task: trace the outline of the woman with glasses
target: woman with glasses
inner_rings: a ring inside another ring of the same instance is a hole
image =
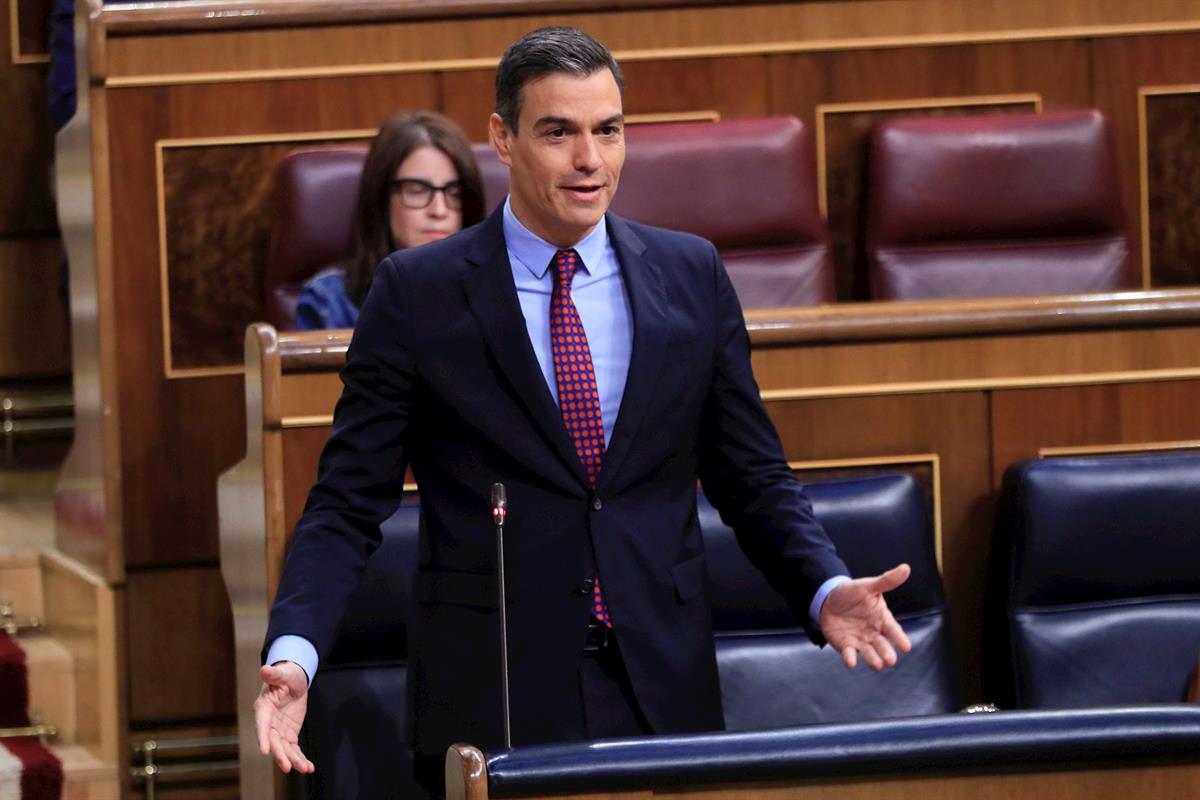
[[[306,282],[295,311],[294,326],[299,330],[353,327],[370,286],[375,268],[385,256],[396,250],[419,246],[451,235],[484,219],[484,198],[480,174],[467,139],[455,122],[433,112],[398,113],[381,128],[366,155],[355,215],[354,254],[347,263],[321,271]]]

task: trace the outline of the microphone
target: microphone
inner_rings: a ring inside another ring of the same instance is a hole
[[[507,504],[506,491],[505,487],[502,483],[496,482],[491,486],[491,501],[492,517],[495,525],[502,526],[507,512]]]
[[[501,636],[502,716],[505,748],[512,748],[510,717],[506,604],[506,590],[504,562],[503,528],[507,513],[507,502],[505,486],[501,483],[496,481],[491,488],[491,513],[497,539],[497,568],[500,630]]]

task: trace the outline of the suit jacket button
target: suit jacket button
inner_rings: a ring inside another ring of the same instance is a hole
[[[602,501],[598,497],[594,497],[592,501],[592,506],[593,510],[598,511],[602,509],[603,505]]]
[[[576,588],[576,594],[581,597],[585,596],[589,596],[593,593],[595,582],[594,578],[587,578],[580,583]]]

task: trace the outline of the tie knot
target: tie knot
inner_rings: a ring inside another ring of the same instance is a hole
[[[552,266],[555,282],[570,287],[579,264],[579,257],[574,249],[560,250],[556,253]]]

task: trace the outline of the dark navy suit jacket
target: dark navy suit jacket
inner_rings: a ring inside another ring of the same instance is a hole
[[[314,487],[294,538],[271,618],[267,642],[286,633],[306,637],[324,658],[367,558],[380,540],[379,524],[395,510],[406,465],[411,465],[419,485],[423,522],[416,576],[411,659],[417,752],[438,758],[456,740],[492,748],[502,744],[495,539],[489,512],[490,486],[500,480],[507,486],[509,514],[505,532],[513,742],[521,744],[569,738],[579,706],[578,667],[590,613],[589,576],[600,574],[620,646],[639,704],[657,733],[688,732],[723,728],[703,550],[696,509],[696,477],[744,547],[808,626],[807,606],[822,581],[845,570],[787,465],[751,372],[748,338],[738,301],[714,247],[700,238],[606,217],[633,311],[633,349],[625,391],[596,487],[592,490],[537,363],[518,302],[498,211],[483,223],[441,242],[393,254],[381,264],[358,322],[343,373],[344,389]]]

